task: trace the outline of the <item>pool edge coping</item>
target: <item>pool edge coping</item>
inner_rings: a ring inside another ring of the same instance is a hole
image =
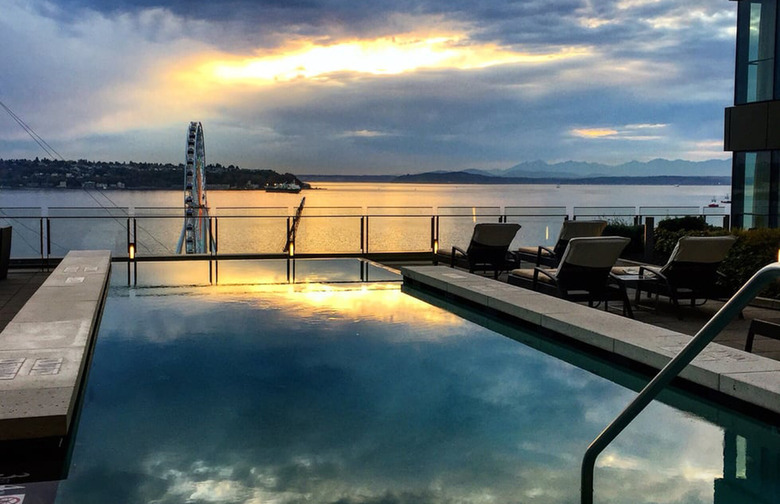
[[[560,334],[566,337],[628,360],[637,362],[659,371],[691,340],[692,336],[570,302],[565,300],[445,266],[407,266],[400,269],[405,283],[414,282],[477,306],[482,306],[507,317]],[[707,389],[780,415],[780,362],[716,343],[711,343],[681,372],[680,377]]]
[[[111,253],[106,250],[75,250],[69,252],[3,330],[0,334],[0,361],[5,362],[0,375],[0,441],[67,436],[77,412],[78,401],[91,358],[110,279]]]

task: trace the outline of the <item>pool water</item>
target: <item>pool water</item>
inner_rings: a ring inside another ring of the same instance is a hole
[[[66,479],[59,482],[54,502],[65,504],[112,503],[356,503],[579,503],[579,463],[587,445],[635,395],[634,391],[600,375],[599,364],[572,365],[578,353],[558,346],[559,356],[545,354],[549,341],[526,330],[473,313],[459,315],[402,292],[397,283],[136,288],[114,285],[107,300]],[[607,503],[732,503],[777,501],[780,452],[776,428],[667,393],[669,405],[655,401],[598,459],[594,500]]]

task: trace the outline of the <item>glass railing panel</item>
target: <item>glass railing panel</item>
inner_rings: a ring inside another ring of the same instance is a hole
[[[724,215],[728,212],[726,212],[726,208],[721,206],[713,207],[706,206],[702,208],[702,214],[706,216],[709,215]]]
[[[464,250],[468,247],[473,234],[474,226],[478,223],[498,223],[498,214],[482,216],[473,215],[465,216],[439,216],[439,251],[450,252],[453,246],[457,246]]]
[[[368,252],[423,252],[431,250],[432,242],[432,218],[430,214],[424,215],[373,215],[367,216],[367,248]]]
[[[636,214],[636,207],[626,206],[622,207],[573,207],[573,218],[578,219],[601,219],[609,221],[619,221],[627,223],[633,223],[633,219]]]
[[[728,227],[729,219],[730,215],[725,206],[706,206],[702,208],[702,213],[707,224],[715,227],[719,227],[723,228]]]
[[[437,207],[437,214],[441,216],[461,216],[482,217],[491,216],[496,218],[493,222],[498,222],[498,217],[502,215],[500,207],[461,206],[454,207]]]
[[[48,243],[51,248],[50,257],[63,257],[71,250],[110,250],[113,257],[127,257],[128,252],[127,237],[127,230],[128,218],[123,216],[80,216],[73,215],[59,217],[49,216]]]
[[[424,216],[432,216],[434,211],[433,207],[419,206],[421,207],[407,207],[377,206],[369,206],[367,209],[367,216]]]
[[[504,215],[509,216],[531,216],[554,217],[559,217],[563,220],[567,214],[567,208],[564,206],[523,206],[517,207],[511,206],[513,207],[505,207]]]
[[[554,217],[534,216],[506,216],[506,222],[520,224],[521,228],[518,232],[510,247],[510,250],[523,246],[554,246],[557,240],[564,218],[563,216]]]
[[[136,216],[174,216],[183,217],[185,214],[185,210],[183,206],[179,207],[135,207],[130,210],[131,215]]]
[[[522,246],[554,246],[562,225],[567,215],[567,207],[505,207],[505,218],[507,223],[516,223],[522,226],[509,250]]]
[[[130,215],[129,208],[125,207],[49,207],[46,215],[50,217],[78,217],[82,218],[86,217],[101,218],[125,218]]]
[[[38,207],[8,207],[0,209],[0,227],[12,226],[11,251],[11,258],[29,258],[40,257],[43,253],[41,221],[42,209]]]
[[[137,257],[150,256],[156,256],[175,255],[177,246],[184,224],[184,220],[180,208],[176,215],[136,216],[134,220],[135,226],[135,235],[136,253]]]
[[[327,215],[317,216],[311,214],[305,209],[297,229],[295,244],[295,253],[361,253],[361,215]]]
[[[288,217],[284,216],[250,217],[246,216],[221,216],[216,218],[216,223],[214,227],[218,254],[283,254],[287,241],[287,227]]]
[[[287,207],[216,207],[210,215],[219,217],[226,216],[246,216],[265,217],[294,215],[294,211]]]
[[[675,218],[687,216],[694,216],[701,215],[702,211],[701,207],[693,206],[669,206],[665,207],[659,206],[643,206],[639,208],[639,214],[643,219],[646,217],[654,217],[657,223],[660,219]]]
[[[360,216],[364,214],[362,207],[313,207],[305,206],[302,215],[303,217],[312,216]],[[294,215],[296,207],[290,215]]]

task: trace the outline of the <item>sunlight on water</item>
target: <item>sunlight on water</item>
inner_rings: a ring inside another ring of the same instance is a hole
[[[467,247],[475,223],[497,221],[499,215],[506,215],[506,221],[523,226],[511,247],[553,244],[565,216],[581,215],[590,218],[630,221],[636,212],[655,217],[657,221],[667,215],[685,215],[706,210],[712,224],[721,224],[727,208],[710,209],[706,206],[714,195],[725,193],[724,188],[717,186],[617,186],[473,185],[436,185],[315,183],[316,190],[306,191],[306,202],[295,244],[298,253],[338,253],[428,251],[432,248],[432,215],[439,215],[439,248]],[[4,217],[0,223],[14,225],[13,257],[35,257],[41,255],[42,235],[51,238],[51,255],[62,256],[69,249],[97,248],[108,249],[116,256],[127,256],[127,214],[135,217],[137,253],[139,257],[172,254],[181,230],[181,191],[107,191],[101,194],[105,208],[95,208],[96,202],[81,190],[20,191],[6,191],[3,196]],[[254,191],[209,191],[209,199],[215,219],[213,232],[221,254],[280,254],[285,247],[288,230],[288,218],[301,201],[300,195]],[[66,206],[93,208],[65,209]],[[40,221],[47,214],[49,222]]]

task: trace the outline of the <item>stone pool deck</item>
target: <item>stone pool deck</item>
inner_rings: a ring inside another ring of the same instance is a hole
[[[528,324],[546,329],[577,341],[659,370],[690,341],[691,335],[665,327],[627,318],[621,315],[573,303],[477,275],[443,266],[411,266],[400,268],[406,284],[419,285]],[[682,378],[727,396],[780,414],[780,361],[727,346],[716,342],[711,344],[680,373]]]
[[[31,290],[37,287],[41,274],[28,274],[25,281],[12,274],[3,282],[5,291],[16,293],[8,299],[2,298],[4,317],[15,311],[13,318],[5,326],[0,334],[0,440],[53,437],[66,435],[76,410],[77,399],[90,359],[108,286],[110,267],[110,251],[71,251],[51,273],[46,273],[45,281],[31,294]],[[28,296],[22,307],[16,308]]]

